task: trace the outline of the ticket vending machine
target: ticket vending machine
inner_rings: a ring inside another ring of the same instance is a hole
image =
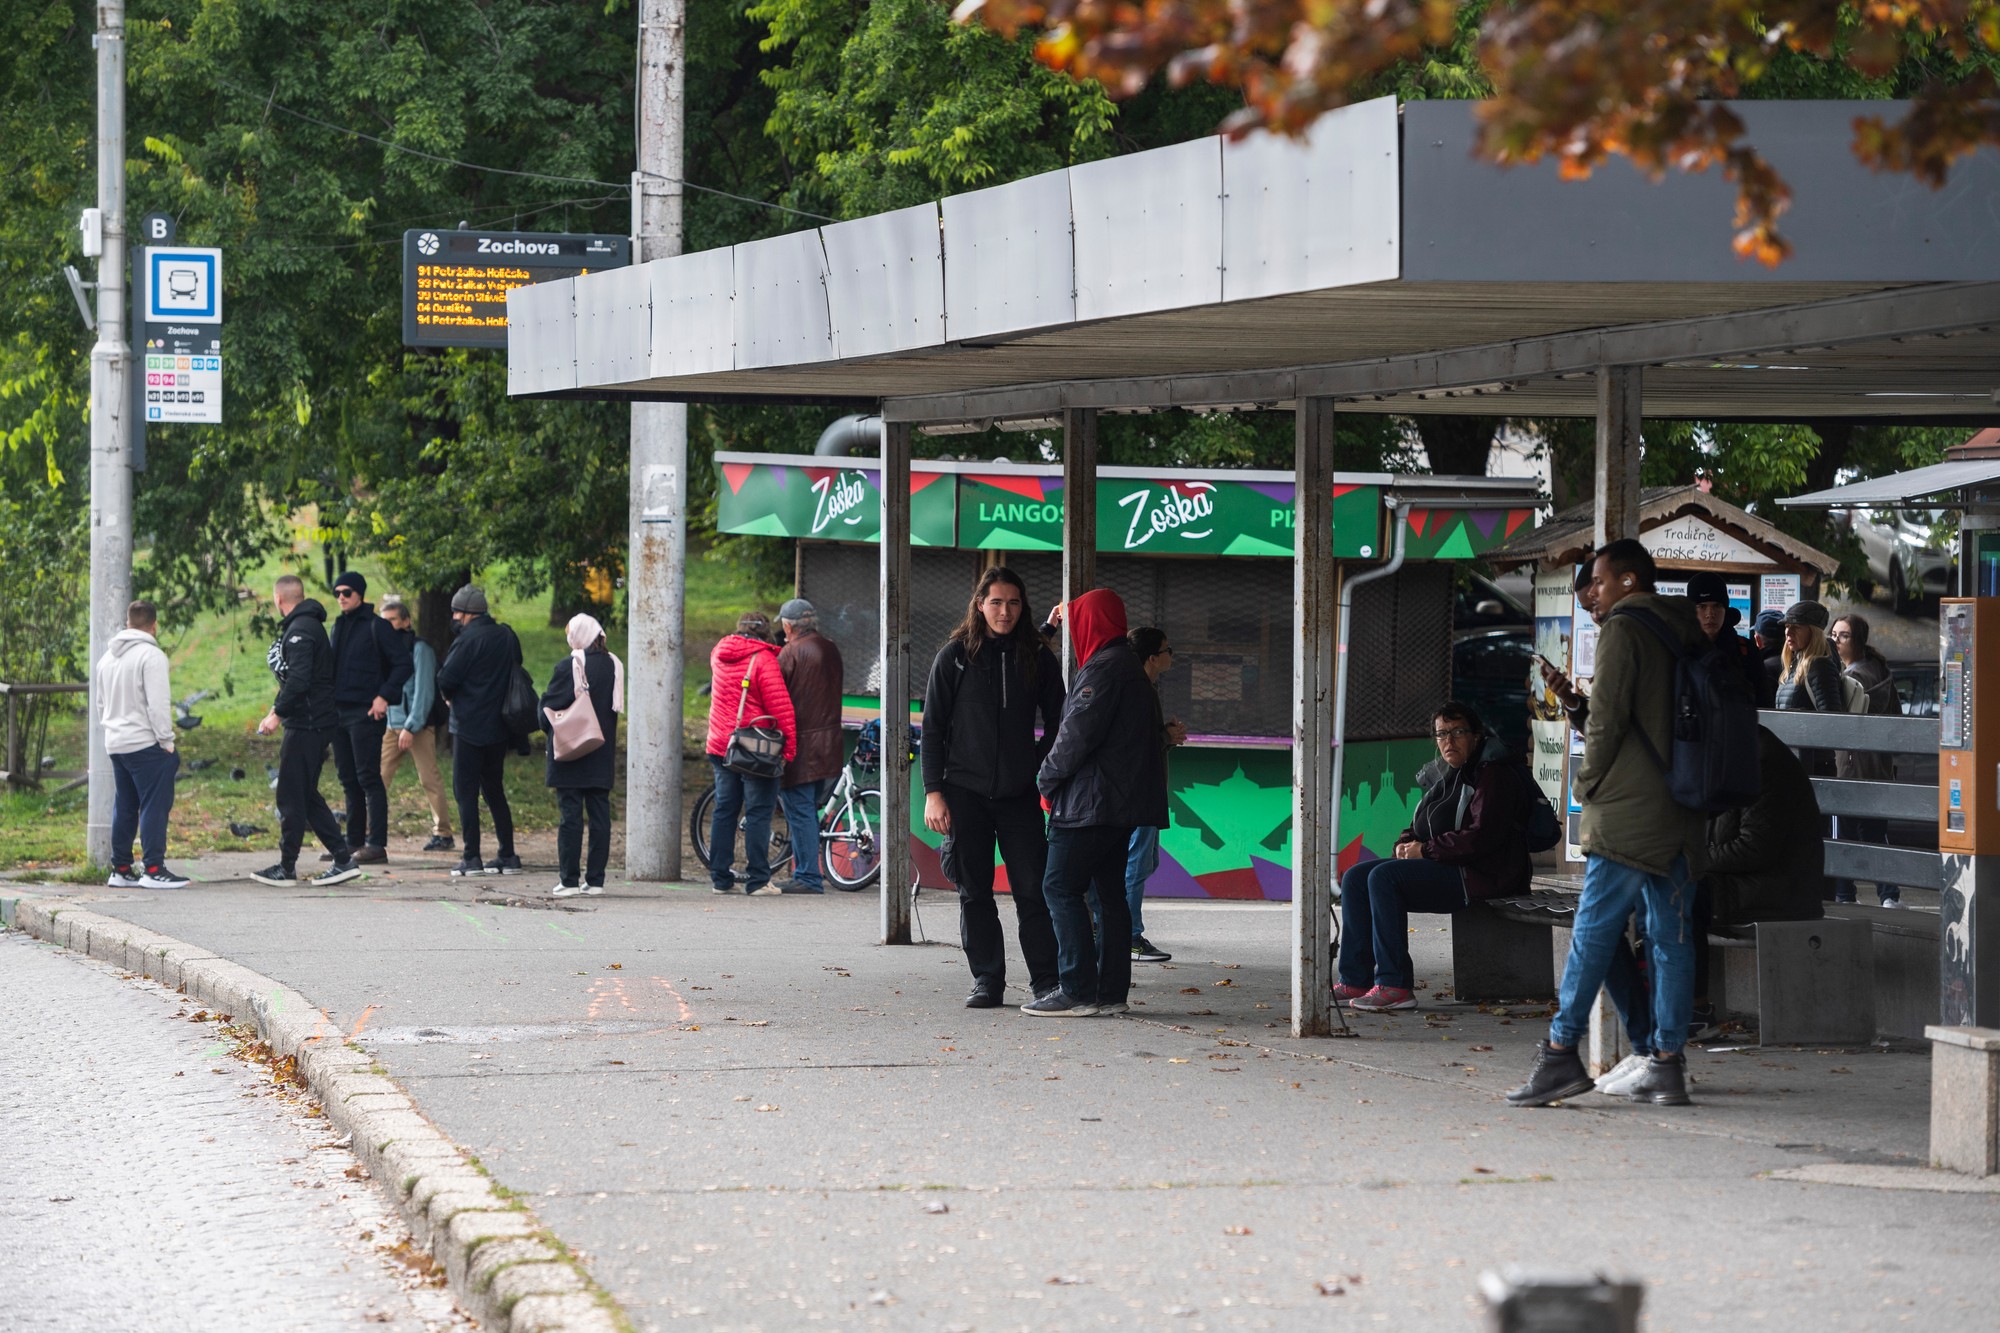
[[[1940,944],[1941,1024],[2000,1027],[2000,596],[1943,598],[1940,607],[1939,847],[1942,858]]]

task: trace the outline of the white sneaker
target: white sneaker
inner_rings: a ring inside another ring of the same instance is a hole
[[[549,891],[550,898],[564,898],[582,896],[591,891],[582,886],[567,885],[560,882]]]
[[[120,888],[140,887],[141,877],[131,866],[122,868],[114,867],[110,872],[106,882],[107,887]]]
[[[1597,1080],[1594,1085],[1597,1092],[1612,1096],[1622,1096],[1629,1092],[1631,1088],[1645,1074],[1649,1059],[1647,1055],[1634,1053],[1626,1056],[1611,1070]]]
[[[187,887],[191,881],[186,877],[172,872],[163,865],[154,865],[146,868],[137,881],[139,886],[151,889],[178,889]]]

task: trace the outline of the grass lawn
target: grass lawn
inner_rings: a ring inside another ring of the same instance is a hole
[[[192,708],[203,724],[178,733],[182,767],[169,834],[169,855],[276,844],[277,828],[266,768],[276,764],[279,740],[253,734],[273,695],[265,658],[267,641],[250,633],[251,606],[245,604],[225,614],[203,616],[184,626],[163,619],[162,644],[169,651],[175,698],[208,689],[213,695]],[[50,783],[43,790],[0,790],[0,870],[84,873],[85,792],[80,788],[60,793]],[[692,723],[705,724],[708,700],[696,690],[709,679],[708,652],[744,610],[755,608],[775,615],[775,604],[759,600],[737,565],[703,559],[691,551],[687,568],[685,717]],[[523,598],[508,595],[499,576],[485,581],[494,616],[514,626],[522,641],[525,663],[539,688],[567,651],[562,628],[548,625],[549,597]],[[550,828],[557,821],[554,800],[544,787],[539,737],[535,756],[510,761],[507,782],[517,826],[526,831]],[[427,834],[431,817],[411,764],[405,763],[390,791],[390,828],[398,834]],[[85,733],[80,701],[75,712],[51,724],[44,752],[63,770],[84,768]],[[301,542],[293,557],[258,572],[250,586],[265,588],[283,567],[320,569],[317,549]],[[612,650],[627,660],[628,676],[643,677],[648,665],[627,658],[625,630],[620,625],[606,631]],[[395,587],[370,561],[353,564],[368,579],[371,602]],[[345,807],[330,757],[320,787],[337,811]],[[307,574],[309,593],[335,613],[333,597]],[[229,832],[231,822],[264,830],[245,839]],[[448,804],[451,765],[441,754]],[[614,818],[622,816],[622,793],[614,795]]]

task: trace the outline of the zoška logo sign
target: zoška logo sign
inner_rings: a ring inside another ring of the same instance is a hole
[[[811,484],[811,488],[816,496],[815,511],[810,533],[816,537],[837,518],[846,526],[856,526],[866,518],[869,493],[862,474],[857,471],[826,475]]]
[[[1214,513],[1213,484],[1205,481],[1192,481],[1182,484],[1183,489],[1148,487],[1129,493],[1118,501],[1118,506],[1131,508],[1131,516],[1124,542],[1124,550],[1136,550],[1161,534],[1173,533],[1185,540],[1198,540],[1212,536],[1212,526],[1196,530],[1194,525],[1210,518]]]

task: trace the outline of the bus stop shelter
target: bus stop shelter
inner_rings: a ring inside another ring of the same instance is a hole
[[[913,679],[909,624],[912,434],[1004,422],[1061,431],[1064,478],[1063,595],[1093,586],[1097,420],[1102,412],[1277,409],[1294,414],[1293,877],[1300,886],[1334,880],[1340,597],[1334,552],[1333,439],[1337,412],[1595,417],[1594,539],[1637,534],[1640,429],[1644,417],[1988,423],[2000,381],[2000,157],[1988,149],[1960,162],[1940,192],[1859,167],[1849,148],[1857,114],[1897,114],[1895,103],[1755,102],[1735,108],[1795,192],[1785,225],[1797,254],[1774,272],[1737,259],[1729,248],[1730,186],[1711,174],[1652,182],[1618,162],[1583,182],[1561,182],[1552,165],[1504,171],[1472,159],[1473,106],[1379,99],[1325,115],[1304,138],[1210,138],[1056,171],[890,213],[513,291],[509,308],[509,387],[516,396],[651,401],[863,404],[882,413],[880,619],[885,756],[901,756]],[[1330,893],[1293,894],[1292,1032],[1303,1037],[1330,1031]],[[885,943],[909,940],[906,774],[884,772],[887,839],[881,930]]]

